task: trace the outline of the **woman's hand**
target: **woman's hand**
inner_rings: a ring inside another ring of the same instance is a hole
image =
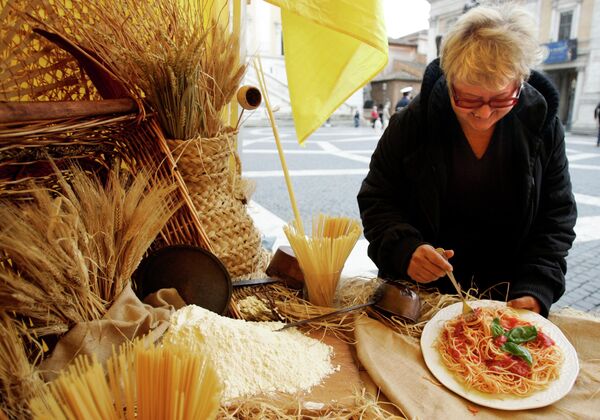
[[[410,277],[415,281],[421,283],[428,283],[436,280],[446,275],[446,271],[452,271],[453,269],[451,265],[447,260],[454,255],[454,251],[450,250],[445,250],[445,258],[441,255],[430,245],[422,245],[417,247],[411,258],[407,272]]]
[[[507,302],[507,306],[517,309],[525,309],[530,310],[539,314],[541,310],[541,306],[538,300],[532,296],[526,295],[521,297],[511,300]]]

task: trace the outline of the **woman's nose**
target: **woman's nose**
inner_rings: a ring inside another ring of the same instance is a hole
[[[481,118],[487,118],[492,114],[493,110],[489,105],[490,104],[483,104],[477,111],[477,115]]]

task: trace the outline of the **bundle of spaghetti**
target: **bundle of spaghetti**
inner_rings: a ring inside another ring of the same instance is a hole
[[[116,409],[112,401],[111,389],[105,379],[104,372],[101,364],[96,360],[83,356],[76,359],[73,364],[54,381],[50,383],[48,389],[39,397],[32,399],[30,406],[34,419],[45,420],[54,419],[58,420],[67,419],[119,419]]]
[[[310,302],[320,306],[332,306],[336,287],[344,264],[361,233],[361,226],[359,221],[343,217],[335,218],[319,214],[313,221],[312,237],[306,237],[294,193],[290,177],[266,87],[263,69],[259,57],[255,59],[254,65],[275,139],[280,160],[295,220],[292,224],[284,227],[284,231],[294,251],[304,275]]]
[[[509,354],[503,346],[506,341],[504,335],[494,337],[491,324],[514,327],[532,327],[531,323],[518,318],[517,313],[505,307],[476,308],[475,315],[459,316],[446,322],[437,341],[437,347],[443,361],[450,371],[469,387],[487,393],[526,396],[537,390],[546,388],[550,382],[558,378],[563,355],[559,347],[537,327],[536,338],[518,345],[531,355],[531,364],[526,360],[514,355]]]
[[[312,304],[320,306],[332,306],[336,288],[343,267],[349,255],[361,234],[361,226],[358,220],[345,217],[333,217],[320,214],[313,219],[312,236],[308,237],[299,230],[296,223],[284,227],[284,231],[294,252],[304,276],[309,299]]]
[[[150,346],[146,348],[140,343],[134,347],[133,356],[135,366],[137,391],[137,419],[201,419],[214,418],[219,407],[221,396],[221,384],[212,366],[192,341],[175,339],[165,343],[161,346]]]
[[[161,345],[147,344],[142,340],[122,346],[107,362],[108,376],[96,358],[80,357],[58,378],[50,383],[45,393],[30,402],[34,419],[82,419],[101,420],[136,419],[141,420],[215,418],[219,407],[222,387],[212,367],[206,358],[188,344],[184,345],[175,341]]]

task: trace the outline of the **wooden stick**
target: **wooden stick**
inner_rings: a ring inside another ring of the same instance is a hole
[[[240,36],[241,22],[241,0],[233,0],[233,25],[232,30],[234,38],[237,38],[240,42],[240,49],[242,44]],[[228,104],[230,109],[229,114],[229,126],[233,126],[235,125],[236,129],[240,119],[239,112],[238,103],[235,98]],[[236,65],[239,65],[240,62],[245,59],[238,49],[237,56]],[[236,137],[236,147],[237,145],[237,135]]]
[[[101,115],[130,113],[138,109],[136,102],[132,99],[128,98],[122,98],[120,99],[113,99],[93,101],[48,101],[26,102],[0,102],[0,124],[59,119],[65,119],[78,117],[97,116]]]
[[[268,96],[260,57],[256,56],[254,60],[254,66],[262,93],[272,129],[274,135],[281,164],[289,196],[296,222],[296,226],[299,232],[303,237],[305,234],[301,218],[298,209],[288,169],[282,147],[278,131]]]

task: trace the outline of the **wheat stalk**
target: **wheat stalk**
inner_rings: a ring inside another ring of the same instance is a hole
[[[244,74],[245,66],[238,62],[239,39],[231,33],[228,22],[222,23],[220,17],[213,18],[213,2],[209,0],[192,0],[184,2],[169,0],[122,0],[115,2],[96,0],[81,2],[72,2],[68,0],[58,0],[45,4],[44,8],[27,12],[38,24],[44,24],[49,30],[57,32],[92,52],[135,94],[147,101],[157,114],[158,120],[169,138],[188,139],[199,136],[214,137],[224,128],[221,116],[224,107],[231,101]],[[218,15],[226,15],[226,4]]]
[[[132,274],[156,236],[179,206],[172,201],[171,194],[176,187],[159,183],[147,192],[149,175],[143,172],[132,178],[117,170],[110,171],[105,185],[98,177],[86,173],[77,166],[68,170],[72,175],[69,182],[57,169],[58,183],[63,191],[59,194],[32,185],[31,189],[32,201],[27,203],[5,202],[0,206],[0,247],[7,257],[0,267],[0,297],[5,311],[12,311],[28,320],[31,332],[40,336],[65,332],[75,323],[102,318],[109,305],[129,282]]]
[[[32,398],[42,395],[43,381],[29,362],[24,346],[26,333],[25,328],[3,311],[0,314],[0,395],[0,412],[7,414],[12,418],[30,418],[30,414],[28,401]]]

